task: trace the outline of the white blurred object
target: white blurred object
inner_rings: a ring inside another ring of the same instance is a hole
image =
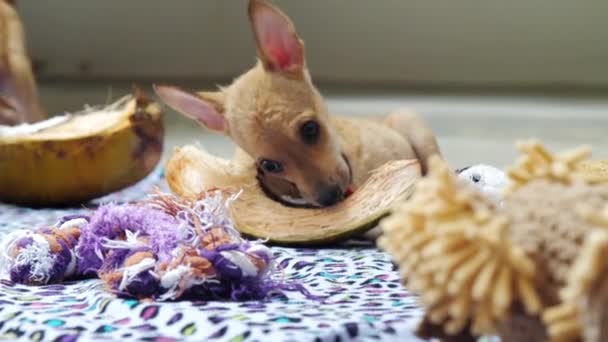
[[[65,122],[69,120],[72,116],[68,114],[65,115],[57,116],[41,121],[34,123],[26,123],[15,126],[6,126],[0,125],[0,137],[15,137],[33,134],[46,129],[56,126]]]
[[[458,176],[462,179],[469,181],[479,188],[483,193],[500,202],[502,197],[503,192],[507,186],[509,182],[505,172],[492,166],[481,164],[476,165],[458,170]]]

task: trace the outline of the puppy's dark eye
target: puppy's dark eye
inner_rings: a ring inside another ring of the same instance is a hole
[[[300,134],[302,139],[304,143],[309,144],[313,144],[317,142],[319,138],[320,132],[320,127],[317,121],[310,120],[304,123],[300,128]]]
[[[481,175],[477,174],[473,174],[471,177],[472,181],[475,183],[477,183],[481,181]]]
[[[276,161],[266,159],[262,159],[260,163],[260,167],[265,171],[271,173],[279,173],[283,171],[283,168],[281,163]]]

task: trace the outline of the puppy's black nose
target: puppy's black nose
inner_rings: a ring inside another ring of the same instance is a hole
[[[322,206],[330,206],[335,204],[342,200],[344,196],[344,191],[338,186],[329,186],[322,192],[318,199],[318,203]]]

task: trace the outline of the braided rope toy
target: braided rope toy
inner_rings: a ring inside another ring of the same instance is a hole
[[[119,295],[160,300],[175,300],[190,294],[199,298],[261,299],[281,291],[297,290],[309,297],[314,297],[299,284],[288,284],[273,280],[272,275],[276,271],[273,253],[260,241],[248,241],[242,238],[231,222],[227,211],[230,204],[238,195],[218,190],[212,190],[200,194],[195,200],[189,201],[167,194],[157,192],[144,201],[133,204],[118,205],[108,204],[100,207],[91,216],[81,215],[64,217],[51,227],[46,227],[36,231],[26,230],[15,231],[7,235],[0,245],[0,265],[13,282],[31,285],[41,285],[92,276],[99,276],[111,291]]]

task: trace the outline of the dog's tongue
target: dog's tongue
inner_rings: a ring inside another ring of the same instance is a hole
[[[348,186],[345,191],[345,197],[348,197],[353,194],[355,190],[354,185],[352,185],[352,184]]]

